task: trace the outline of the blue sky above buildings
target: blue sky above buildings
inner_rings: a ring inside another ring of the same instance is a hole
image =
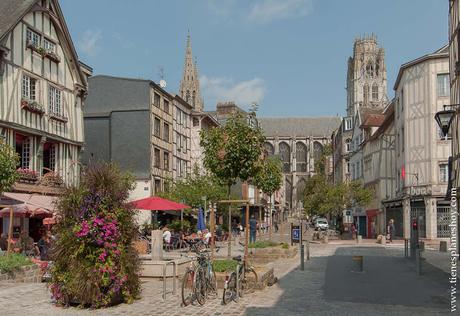
[[[346,106],[346,82],[347,60],[352,53],[354,39],[365,34],[376,33],[379,43],[385,48],[388,77],[388,97],[394,96],[392,88],[400,65],[412,59],[434,51],[448,42],[448,0],[300,0],[137,0],[133,1],[111,0],[60,0],[71,33],[81,59],[94,68],[94,73],[148,79],[160,81],[159,67],[163,68],[168,91],[177,92],[182,74],[187,32],[190,28],[194,55],[197,59],[201,80],[201,88],[207,110],[214,109],[217,101],[235,101],[245,109],[254,100],[260,104],[260,116],[301,116],[344,115]]]

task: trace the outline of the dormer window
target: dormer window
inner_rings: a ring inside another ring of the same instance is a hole
[[[37,33],[31,30],[32,29],[27,29],[26,36],[26,37],[28,44],[30,44],[34,46],[40,46],[41,38],[41,36]]]
[[[56,53],[55,52],[55,44],[47,39],[45,37],[44,42],[44,49],[48,52]]]

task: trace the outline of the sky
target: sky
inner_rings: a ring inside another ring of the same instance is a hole
[[[162,69],[168,92],[177,93],[183,69],[187,31],[191,34],[193,53],[198,63],[202,94],[206,110],[214,110],[218,101],[233,101],[246,110],[253,101],[259,103],[259,115],[267,117],[306,116],[345,116],[347,59],[352,53],[354,38],[373,33],[377,36],[380,45],[385,48],[389,100],[394,96],[393,86],[401,64],[434,51],[448,42],[448,1],[443,0],[197,0],[61,0],[61,5],[80,59],[94,68],[94,74],[150,79],[158,83]]]

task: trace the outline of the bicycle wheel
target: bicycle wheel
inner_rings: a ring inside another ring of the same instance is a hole
[[[211,270],[209,277],[208,275],[207,286],[207,292],[212,298],[216,298],[218,295],[217,280],[216,275],[214,270]]]
[[[228,280],[227,285],[228,286],[224,287],[223,294],[223,304],[225,305],[229,303],[236,295],[236,276],[235,272],[232,272]]]
[[[242,285],[242,290],[239,292],[249,293],[253,293],[258,282],[258,278],[257,274],[253,268],[249,267],[250,268],[247,268],[245,272],[245,276],[241,283]]]
[[[193,301],[195,289],[194,278],[194,271],[190,269],[188,269],[185,273],[183,278],[182,281],[182,287],[181,291],[182,295],[182,300],[183,306],[187,306],[191,304]]]
[[[206,281],[206,273],[202,266],[198,268],[195,282],[195,294],[197,302],[201,305],[204,305],[206,300],[206,292],[207,288]]]

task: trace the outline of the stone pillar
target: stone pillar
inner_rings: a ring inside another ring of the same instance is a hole
[[[408,197],[403,200],[403,224],[404,238],[410,238],[410,226],[411,228],[410,221],[410,200]]]
[[[163,260],[163,232],[160,230],[152,230],[152,237],[151,252],[152,260]]]
[[[433,239],[437,238],[437,214],[436,199],[430,196],[424,198],[425,205],[426,211],[426,238],[429,239]]]

